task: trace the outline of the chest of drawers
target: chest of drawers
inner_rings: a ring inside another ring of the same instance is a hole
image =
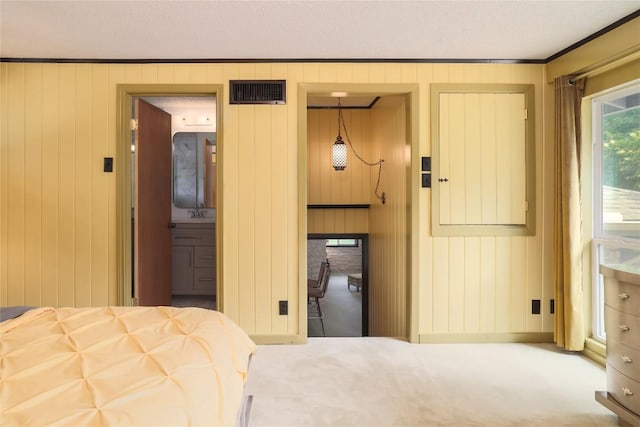
[[[596,392],[596,399],[617,414],[620,426],[640,426],[640,274],[638,274],[607,266],[601,266],[600,270],[604,278],[605,300],[605,328],[607,340],[606,372],[607,380],[607,392]]]

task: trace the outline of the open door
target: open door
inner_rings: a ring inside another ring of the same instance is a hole
[[[146,306],[171,305],[172,300],[171,287],[172,267],[171,248],[171,230],[169,226],[171,219],[171,115],[160,109],[136,97],[135,102],[135,113],[138,126],[135,144],[135,190],[136,198],[134,206],[134,283],[139,305]]]

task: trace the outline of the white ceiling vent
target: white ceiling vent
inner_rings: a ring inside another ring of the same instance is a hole
[[[286,80],[230,80],[230,104],[286,104]]]

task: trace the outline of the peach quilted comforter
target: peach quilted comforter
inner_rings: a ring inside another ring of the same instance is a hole
[[[1,323],[0,396],[0,426],[65,425],[80,426],[117,425],[123,426],[200,425],[235,425],[247,374],[249,356],[255,351],[255,345],[239,327],[219,312],[195,308],[151,307],[105,307],[101,308],[39,308],[31,310],[19,317]]]

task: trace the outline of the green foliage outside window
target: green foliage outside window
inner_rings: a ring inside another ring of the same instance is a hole
[[[633,108],[607,114],[603,118],[603,185],[631,190],[640,191],[640,105]]]

